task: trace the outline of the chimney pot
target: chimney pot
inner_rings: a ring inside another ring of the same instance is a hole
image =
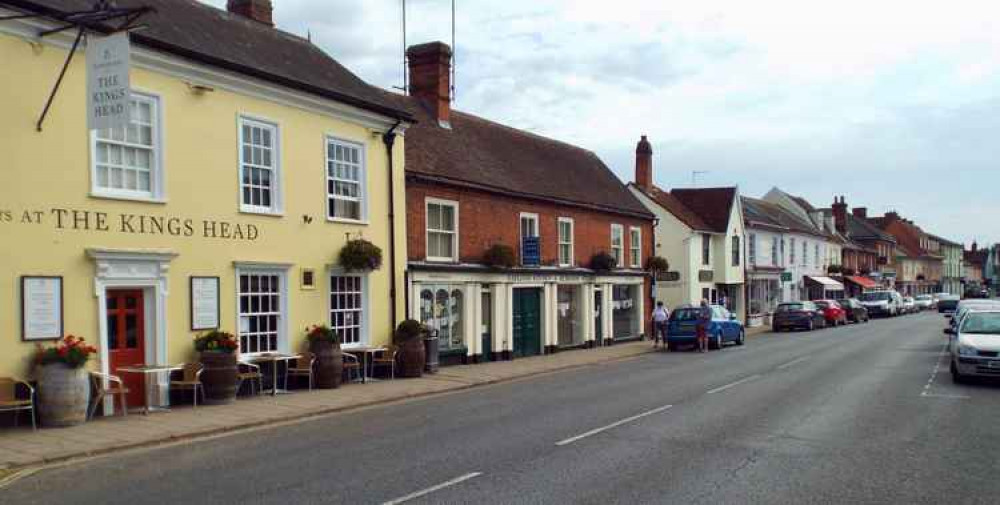
[[[835,196],[834,202],[832,206],[832,210],[834,225],[837,231],[842,234],[847,234],[847,206],[845,202],[845,199],[842,195],[839,199]]]
[[[273,8],[271,0],[227,0],[227,11],[231,13],[239,15],[266,25],[271,27],[275,26],[272,18]]]
[[[431,113],[441,126],[450,127],[450,117],[451,85],[450,80],[452,49],[442,42],[432,42],[413,46],[407,48],[407,57],[409,64],[409,87],[410,94],[419,100]]]
[[[652,168],[652,149],[646,135],[641,135],[641,138],[636,147],[636,156],[635,179],[636,184],[642,189],[647,191],[651,191],[653,187]]]
[[[855,207],[852,211],[852,212],[854,216],[862,219],[866,219],[867,217],[867,208],[865,207]]]

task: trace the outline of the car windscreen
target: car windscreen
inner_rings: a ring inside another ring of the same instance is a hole
[[[780,312],[786,312],[799,311],[804,309],[804,305],[800,303],[791,303],[787,304],[780,304],[775,311]]]
[[[821,309],[826,309],[830,307],[830,305],[828,302],[818,301],[814,302],[817,307]]]
[[[890,299],[891,294],[888,292],[871,292],[867,293],[862,293],[859,298],[863,301],[885,301]]]
[[[841,300],[837,300],[838,304],[843,307],[848,307],[852,305],[848,299],[839,299]]]
[[[698,314],[699,310],[695,308],[681,308],[683,309],[678,309],[672,312],[670,316],[670,321],[696,321],[698,318]]]
[[[970,312],[964,317],[960,331],[963,334],[1000,334],[1000,312]]]
[[[918,295],[916,298],[916,300],[924,301],[929,300],[930,300],[933,298],[929,295]]]

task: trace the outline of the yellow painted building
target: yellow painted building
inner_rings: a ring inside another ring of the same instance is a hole
[[[192,2],[142,1],[158,10],[140,19],[149,27],[132,35],[131,58],[132,119],[128,128],[100,132],[87,130],[85,40],[69,67],[40,132],[34,127],[74,38],[75,29],[39,38],[38,32],[59,25],[47,16],[0,22],[0,59],[6,68],[0,81],[0,151],[3,155],[0,216],[0,375],[30,376],[34,342],[22,340],[22,276],[61,276],[64,332],[82,336],[100,348],[94,369],[112,372],[121,346],[134,346],[146,364],[193,361],[192,303],[211,309],[211,297],[193,296],[194,277],[218,277],[218,326],[239,336],[242,353],[303,350],[305,327],[318,323],[332,324],[344,336],[345,346],[386,343],[396,322],[404,318],[405,223],[403,133],[410,117],[380,99],[382,92],[363,83],[306,40],[252,19]],[[383,267],[368,274],[346,273],[337,267],[337,254],[349,237],[368,239],[383,250]],[[52,9],[68,12],[89,3],[66,0],[21,3],[17,9],[0,0],[0,16]],[[397,133],[390,155],[384,138]]]

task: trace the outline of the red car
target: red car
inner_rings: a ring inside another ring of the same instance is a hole
[[[835,300],[817,300],[813,302],[822,312],[828,325],[833,326],[844,325],[848,323],[847,317],[847,313]]]

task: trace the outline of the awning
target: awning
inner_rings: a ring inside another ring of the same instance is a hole
[[[865,289],[873,289],[879,287],[879,284],[873,280],[867,277],[861,276],[845,276],[846,280],[861,287]]]
[[[829,277],[821,276],[804,276],[804,278],[812,281],[818,284],[822,285],[825,291],[843,291],[845,287],[841,283]]]

